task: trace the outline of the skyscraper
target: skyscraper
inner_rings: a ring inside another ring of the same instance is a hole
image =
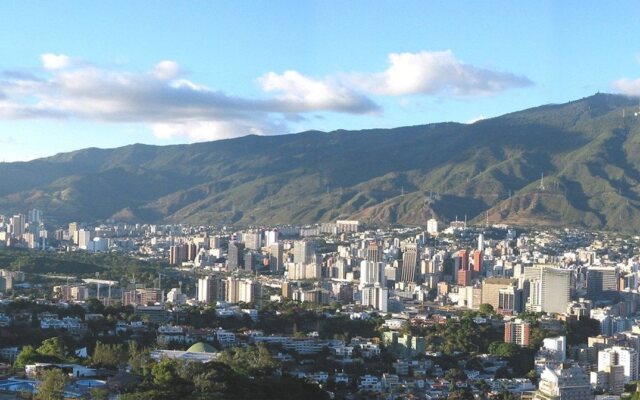
[[[614,298],[616,296],[618,289],[618,271],[614,268],[603,268],[589,267],[587,271],[587,294],[588,298],[593,300],[610,299]]]
[[[223,286],[221,281],[219,277],[215,276],[205,276],[205,277],[198,279],[197,296],[197,301],[208,304],[214,303],[218,300],[224,300],[224,295]]]
[[[245,247],[243,243],[231,241],[229,242],[227,258],[227,268],[230,270],[236,270],[244,267],[244,249]]]
[[[469,270],[469,252],[467,249],[463,249],[459,251],[460,263],[460,269],[467,270]]]
[[[374,308],[383,312],[388,312],[388,289],[377,284],[375,285],[371,285],[365,286],[362,290],[362,305],[366,307],[366,306],[370,306]]]
[[[410,242],[405,244],[402,256],[402,270],[401,281],[408,283],[416,282],[417,257],[418,251],[416,242]]]
[[[367,249],[367,253],[366,257],[367,261],[376,262],[382,262],[383,260],[383,254],[382,247],[379,243],[375,242],[372,242],[368,244]]]
[[[542,265],[534,267],[525,268],[525,277],[530,279],[530,295],[527,308],[537,312],[541,311],[551,313],[564,313],[569,305],[571,286],[571,271],[547,266]]]
[[[269,246],[269,267],[272,273],[278,274],[282,272],[284,268],[283,259],[283,248],[282,244],[277,241]]]
[[[303,240],[299,241],[295,241],[293,250],[294,254],[294,263],[299,263],[304,264],[312,262],[315,262],[315,249],[313,243],[307,240]]]
[[[384,286],[384,282],[385,278],[384,273],[384,264],[381,262],[375,262],[363,260],[360,266],[360,282],[361,286],[372,284],[378,284]]]
[[[483,251],[481,250],[475,250],[473,253],[473,270],[476,275],[476,276],[480,276],[483,272],[482,268],[483,258]]]

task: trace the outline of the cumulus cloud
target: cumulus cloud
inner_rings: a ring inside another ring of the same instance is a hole
[[[388,56],[389,66],[384,72],[369,74],[352,74],[348,79],[357,87],[364,91],[375,94],[396,96],[421,94],[426,95],[450,95],[458,97],[482,96],[495,94],[511,88],[525,87],[533,84],[527,77],[505,72],[497,71],[466,64],[455,57],[451,50],[443,51],[411,53],[392,53]]]
[[[351,113],[367,113],[379,110],[378,106],[369,98],[353,89],[340,84],[334,80],[317,80],[304,76],[296,71],[289,70],[281,74],[272,72],[261,77],[259,81],[265,91],[277,93],[276,99],[293,112],[306,112],[318,110],[326,110]]]
[[[63,62],[59,56],[43,55],[44,68],[48,73],[43,77],[17,73],[4,73],[0,78],[0,119],[70,118],[111,123],[146,123],[157,136],[162,138],[181,137],[191,141],[208,140],[251,134],[273,134],[286,132],[286,125],[283,121],[304,118],[297,113],[317,111],[330,111],[350,113],[376,108],[375,104],[365,96],[352,93],[345,89],[325,87],[321,94],[323,83],[314,84],[309,80],[293,81],[292,86],[312,83],[306,92],[300,91],[297,96],[281,95],[265,99],[256,99],[233,96],[191,81],[185,77],[178,63],[170,60],[161,61],[146,72],[113,71],[86,64],[76,66]],[[274,75],[264,80],[270,91],[279,91],[290,76],[280,80]]]
[[[58,54],[48,53],[41,55],[41,60],[44,68],[50,70],[63,69],[69,67],[71,63],[71,59],[67,56],[63,54]]]
[[[613,82],[612,86],[621,93],[626,95],[633,96],[640,96],[640,78],[634,79],[623,78]]]
[[[532,84],[528,79],[508,73],[489,70],[462,63],[449,52],[396,53],[389,56],[390,67],[381,73],[365,73],[337,74],[319,79],[307,76],[297,71],[269,72],[256,80],[266,96],[253,98],[235,96],[190,80],[177,62],[165,59],[145,71],[127,71],[110,69],[72,60],[64,54],[45,54],[41,55],[42,67],[39,73],[8,71],[0,72],[0,119],[74,119],[112,123],[144,123],[160,138],[180,137],[190,141],[210,140],[252,134],[267,135],[287,132],[289,126],[321,112],[357,114],[380,113],[381,109],[371,96],[426,95],[443,95],[466,96],[493,94],[507,89]]]

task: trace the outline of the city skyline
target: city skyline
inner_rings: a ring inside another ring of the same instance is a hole
[[[186,6],[160,2],[153,6],[120,2],[107,5],[71,2],[40,4],[25,2],[4,4],[3,42],[0,47],[0,161],[26,160],[87,147],[116,147],[133,143],[170,144],[222,139],[250,134],[269,135],[318,130],[381,128],[447,121],[466,123],[542,104],[560,103],[602,91],[633,95],[640,94],[638,49],[627,39],[639,31],[634,18],[640,6],[628,1],[613,7],[596,3],[501,3],[481,4],[405,2],[402,6],[357,2],[348,4],[305,2],[251,2],[251,7],[230,3],[190,3]]]

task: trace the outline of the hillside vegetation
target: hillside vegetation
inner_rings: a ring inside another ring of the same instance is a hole
[[[133,145],[115,149],[87,149],[23,163],[0,163],[0,210],[6,213],[23,212],[32,207],[40,208],[56,222],[104,220],[111,218],[126,221],[241,224],[311,223],[346,217],[384,224],[397,223],[420,224],[432,217],[445,221],[462,218],[521,224],[566,225],[630,231],[640,227],[640,122],[638,100],[617,95],[601,94],[561,105],[547,105],[469,124],[445,123],[387,129],[324,132],[312,131],[290,135],[256,136],[187,145],[165,146]],[[544,173],[544,190],[540,185]]]

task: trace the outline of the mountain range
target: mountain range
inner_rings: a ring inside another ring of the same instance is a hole
[[[601,93],[564,104],[542,106],[468,124],[442,123],[386,129],[323,132],[315,131],[273,136],[246,136],[233,139],[184,145],[154,146],[137,144],[113,149],[90,148],[26,162],[0,163],[0,213],[11,214],[39,207],[51,222],[114,220],[136,222],[173,222],[248,225],[323,222],[340,218],[357,219],[374,224],[424,224],[430,217],[445,222],[465,218],[474,223],[505,223],[518,225],[573,226],[595,229],[633,231],[640,228],[640,104],[638,99]]]

